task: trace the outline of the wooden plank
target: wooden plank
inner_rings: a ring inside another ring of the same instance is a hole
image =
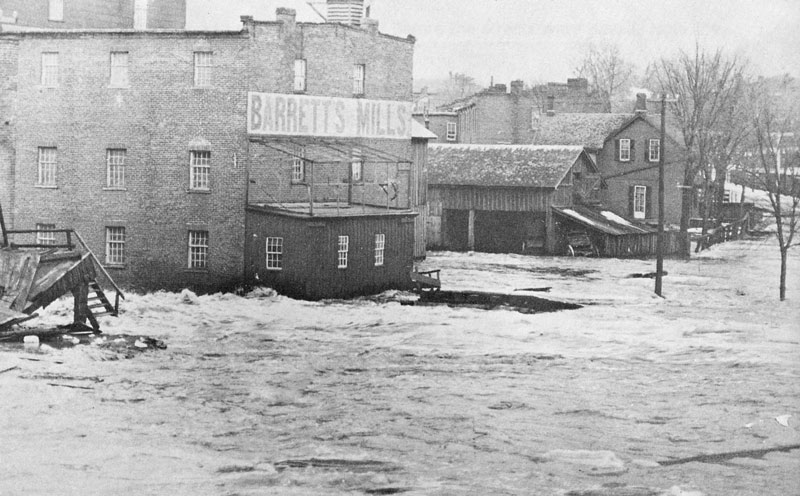
[[[39,254],[35,252],[27,252],[3,250],[0,254],[2,261],[2,272],[0,272],[0,284],[4,289],[0,300],[4,307],[17,311],[22,311],[27,301],[39,262]]]

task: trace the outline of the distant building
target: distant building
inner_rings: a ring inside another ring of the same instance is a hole
[[[531,144],[541,117],[548,112],[594,112],[602,109],[602,102],[590,94],[585,78],[568,79],[567,84],[551,83],[526,89],[522,80],[511,81],[509,90],[505,84],[498,84],[462,99],[435,108],[424,104],[433,100],[429,95],[420,95],[418,107],[415,112],[415,119],[426,126],[438,136],[439,143],[485,144]]]
[[[658,218],[657,197],[658,163],[661,152],[665,152],[665,218],[667,223],[677,224],[680,220],[683,176],[686,151],[675,132],[667,132],[667,146],[663,149],[660,142],[660,117],[655,115],[648,115],[645,94],[637,96],[637,106],[634,114],[590,113],[550,113],[543,117],[533,141],[539,145],[567,145],[582,146],[594,161],[607,189],[602,198],[603,206],[619,215],[643,222],[654,224]]]
[[[657,117],[647,115],[646,102],[641,94],[636,112],[627,114],[595,113],[559,113],[551,109],[545,112],[528,138],[534,144],[447,144],[441,141],[429,148],[428,246],[457,250],[497,251],[531,253],[564,253],[571,233],[580,232],[593,241],[598,253],[611,256],[644,256],[652,254],[655,246],[652,227],[657,221],[658,162],[663,149],[660,142],[660,124]],[[667,223],[679,223],[685,150],[668,132],[666,149],[665,216]],[[678,253],[679,244],[674,243],[671,249]],[[442,132],[431,125],[431,131]]]
[[[293,9],[278,9],[276,21],[256,21],[245,15],[241,31],[134,30],[126,28],[0,32],[0,200],[10,226],[16,229],[76,228],[118,282],[142,289],[191,287],[210,291],[251,281],[310,298],[347,296],[407,285],[415,256],[424,256],[424,241],[416,242],[415,232],[424,232],[425,148],[430,134],[411,119],[413,37],[401,38],[380,33],[375,19],[357,26],[328,23],[297,23]],[[147,7],[152,14],[160,3],[152,0]],[[66,20],[74,2],[65,2]],[[134,3],[103,1],[109,5]]]
[[[0,0],[0,32],[38,29],[183,29],[186,25],[186,0]]]

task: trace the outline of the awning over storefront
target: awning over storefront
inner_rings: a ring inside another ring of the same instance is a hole
[[[631,234],[656,233],[656,230],[645,225],[637,223],[624,218],[608,210],[598,209],[594,209],[584,206],[573,206],[571,207],[553,207],[553,212],[562,217],[575,222],[587,228],[601,233],[615,236]]]

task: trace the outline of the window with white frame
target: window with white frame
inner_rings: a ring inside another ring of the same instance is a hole
[[[354,95],[363,95],[365,92],[365,64],[354,64],[353,81],[353,91]]]
[[[194,85],[200,87],[212,86],[213,58],[213,52],[209,51],[194,51]]]
[[[206,191],[210,189],[210,167],[211,151],[190,151],[190,189]]]
[[[305,181],[305,150],[303,146],[298,146],[293,149],[295,154],[292,158],[292,166],[291,181],[294,183],[301,183]]]
[[[619,155],[618,157],[619,161],[630,161],[631,157],[631,139],[619,139]]]
[[[106,162],[107,178],[107,188],[118,189],[125,189],[125,169],[126,149],[107,149],[107,158]]]
[[[53,147],[38,147],[38,179],[37,186],[52,187],[56,187],[57,157],[57,148]]]
[[[351,168],[351,182],[356,183],[363,182],[363,160],[360,149],[353,149],[352,153]]]
[[[190,230],[189,233],[188,258],[188,267],[191,269],[204,269],[208,267],[208,259],[209,235],[208,231],[196,230]]]
[[[122,51],[112,51],[110,54],[110,76],[109,85],[112,87],[129,87],[128,72],[128,59],[129,53]]]
[[[106,250],[105,263],[109,265],[121,265],[125,263],[125,227],[113,226],[115,227],[106,227]]]
[[[47,231],[56,229],[54,224],[38,224],[37,222],[36,227],[37,232],[36,237],[36,244],[41,245],[56,245],[56,232],[45,232]]]
[[[147,22],[148,0],[135,0],[134,9],[134,29],[142,30],[147,28]]]
[[[269,270],[282,270],[283,241],[283,237],[268,237],[266,241],[266,268]]]
[[[294,62],[294,91],[301,92],[306,91],[306,71],[307,65],[305,59],[296,59]]]
[[[448,122],[447,124],[446,135],[446,140],[449,141],[456,141],[457,135],[457,123],[455,122]]]
[[[385,234],[380,233],[375,235],[375,249],[374,256],[375,254],[374,263],[375,266],[384,266],[385,242]]]
[[[43,52],[41,55],[41,84],[46,87],[57,87],[58,85],[59,73],[58,52]]]
[[[648,154],[648,158],[650,162],[658,162],[660,159],[660,139],[650,139],[649,141]]]
[[[349,238],[349,236],[338,236],[338,240],[337,259],[338,262],[337,267],[341,269],[347,268],[348,264]]]
[[[641,186],[638,185],[634,186],[633,199],[633,215],[635,219],[645,219],[646,215],[646,200],[647,202],[646,194],[647,190],[646,186]]]
[[[64,21],[64,0],[49,0],[49,4],[48,19],[51,21]]]

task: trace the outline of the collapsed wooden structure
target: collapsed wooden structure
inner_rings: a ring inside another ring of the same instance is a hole
[[[100,332],[98,317],[106,315],[118,316],[120,299],[124,299],[124,295],[76,231],[68,229],[50,230],[7,230],[2,219],[2,210],[0,206],[0,229],[2,237],[0,248],[0,331],[35,317],[37,310],[47,306],[63,295],[71,293],[74,298],[74,308],[73,329]],[[116,295],[113,303],[109,300],[100,284],[101,279],[111,286]],[[64,242],[56,245],[55,235],[62,235]],[[86,325],[87,320],[91,327]]]

